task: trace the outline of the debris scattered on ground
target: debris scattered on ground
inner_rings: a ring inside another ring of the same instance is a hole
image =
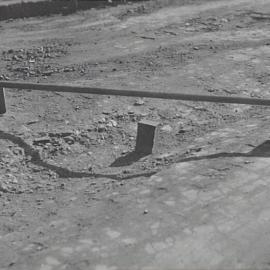
[[[66,55],[71,44],[70,42],[63,42],[55,40],[47,44],[39,47],[34,47],[30,49],[24,49],[24,48],[17,50],[11,49],[2,52],[2,60],[7,62],[7,69],[10,73],[15,75],[19,78],[35,77],[42,76],[50,76],[55,73],[64,72],[68,72],[73,69],[68,67],[61,69],[56,63],[52,63],[53,59]],[[4,80],[7,76],[2,75]]]
[[[122,231],[123,240],[116,230],[131,228],[132,232],[141,231],[141,227],[125,226],[137,218],[149,224],[157,218],[156,213],[162,209],[162,220],[166,222],[169,218],[186,221],[185,215],[176,215],[172,209],[179,203],[170,199],[176,189],[174,185],[182,185],[183,193],[177,200],[189,198],[201,203],[199,210],[208,212],[208,193],[213,190],[213,184],[223,184],[225,176],[252,163],[254,157],[267,158],[267,150],[262,154],[253,150],[267,135],[268,109],[263,107],[127,97],[116,97],[70,93],[56,93],[10,90],[6,90],[8,112],[1,117],[0,126],[0,237],[4,244],[0,248],[1,259],[0,268],[28,269],[30,265],[38,269],[71,268],[85,269],[92,266],[92,256],[98,254],[107,261],[106,257],[115,244],[129,246],[134,250],[134,240],[126,238],[130,232]],[[259,9],[257,1],[237,1],[176,0],[172,1],[147,1],[101,9],[94,9],[66,16],[58,16],[12,20],[1,23],[0,80],[22,80],[26,82],[71,83],[105,88],[194,93],[213,95],[269,97],[269,21],[267,0]],[[156,121],[160,123],[156,136],[154,151],[150,155],[134,153],[138,122],[143,120]],[[186,186],[191,184],[189,174],[187,184],[180,176],[167,182],[164,187],[161,177],[164,169],[178,166],[181,174],[191,164],[207,164],[196,169],[196,182],[191,193],[184,194]],[[161,253],[164,244],[161,240],[150,244]],[[115,230],[104,230],[103,225],[110,224]],[[109,266],[97,265],[97,269],[114,267],[113,263]],[[51,252],[60,258],[43,257]],[[75,256],[78,260],[71,264],[68,258]],[[137,242],[140,247],[146,246],[144,242]],[[92,251],[84,258],[85,250]],[[146,248],[153,255],[153,248]],[[256,136],[259,129],[262,136]]]

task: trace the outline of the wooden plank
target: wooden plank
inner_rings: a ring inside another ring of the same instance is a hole
[[[2,87],[0,87],[0,114],[2,114],[6,113],[5,97],[4,88]]]
[[[107,95],[111,95],[133,97],[145,97],[149,98],[170,99],[176,100],[197,101],[206,102],[223,103],[244,104],[253,105],[270,106],[270,99],[258,98],[235,97],[221,96],[200,95],[192,94],[172,93],[160,92],[148,91],[128,90],[124,90],[103,88],[99,88],[82,86],[68,85],[46,84],[29,83],[21,82],[0,81],[0,87],[20,89],[28,89],[42,91],[63,92],[67,92],[88,94]]]
[[[137,134],[136,143],[135,152],[140,154],[152,154],[153,149],[155,140],[155,136],[157,127],[159,123],[147,120],[143,120],[138,123]]]

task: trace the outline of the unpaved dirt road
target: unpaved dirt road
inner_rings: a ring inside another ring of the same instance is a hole
[[[101,96],[8,90],[6,94],[8,111],[0,120],[0,269],[40,270],[77,269],[113,270],[120,269],[269,269],[270,236],[269,170],[269,108],[240,105],[231,105]],[[72,15],[12,20],[0,23],[0,79],[21,80],[36,82],[74,83],[84,85],[125,89],[156,90],[217,95],[256,97],[269,97],[270,75],[270,2],[265,0],[171,1],[160,0],[80,12]],[[154,154],[147,156],[138,156],[134,152],[137,124],[142,119],[154,120],[160,123]]]

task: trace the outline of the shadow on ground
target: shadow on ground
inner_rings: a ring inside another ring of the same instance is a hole
[[[2,131],[0,131],[0,139],[3,139],[8,140],[22,148],[23,148],[26,156],[30,156],[31,158],[30,162],[36,165],[55,172],[56,173],[57,173],[60,178],[82,178],[86,177],[99,178],[110,178],[116,180],[125,180],[134,178],[139,177],[149,177],[157,172],[153,171],[145,173],[134,174],[132,175],[122,176],[119,174],[101,174],[82,172],[71,171],[71,170],[54,165],[48,163],[43,160],[40,156],[39,152],[30,145],[26,143],[23,139],[15,135]]]
[[[68,169],[58,166],[50,164],[42,160],[38,151],[28,144],[21,138],[15,135],[2,131],[0,131],[0,139],[8,140],[15,144],[24,149],[26,156],[30,156],[31,158],[30,162],[36,165],[55,172],[61,178],[82,178],[86,177],[97,178],[110,178],[116,180],[125,180],[134,178],[139,177],[149,177],[157,173],[161,168],[145,173],[141,173],[123,176],[120,174],[101,174],[81,172],[72,171]],[[242,153],[234,152],[230,153],[224,152],[209,155],[193,157],[175,159],[173,163],[179,163],[192,161],[196,161],[208,159],[212,159],[234,157],[263,157],[267,158],[270,157],[270,140],[267,140],[255,148],[251,151],[247,153]],[[115,160],[110,166],[113,167],[118,167],[130,165],[146,155],[144,154],[140,154],[135,152],[131,152],[126,155]]]
[[[130,152],[124,156],[122,156],[116,159],[110,166],[111,167],[118,167],[127,166],[132,164],[137,161],[143,157],[147,156],[148,154],[134,152]]]
[[[270,140],[267,140],[261,144],[253,149],[252,151],[246,153],[230,152],[232,153],[223,152],[209,155],[192,157],[184,158],[182,158],[178,160],[176,160],[177,163],[193,161],[197,161],[207,159],[225,158],[230,157],[266,157],[264,158],[270,157]]]

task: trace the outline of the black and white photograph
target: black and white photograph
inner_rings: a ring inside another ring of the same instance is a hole
[[[0,0],[0,270],[270,270],[270,0]]]

